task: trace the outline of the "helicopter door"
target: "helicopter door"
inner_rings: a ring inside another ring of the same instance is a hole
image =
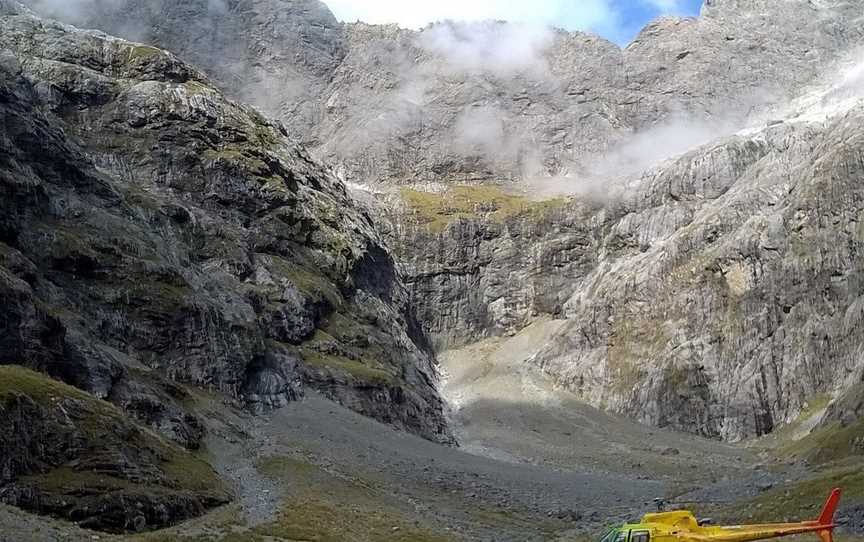
[[[630,542],[650,542],[650,535],[649,531],[631,531]]]

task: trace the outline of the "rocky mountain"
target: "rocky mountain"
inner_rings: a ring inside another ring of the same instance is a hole
[[[862,58],[855,56],[806,89],[787,108],[772,110],[774,120],[694,149],[624,182],[608,184],[609,195],[538,201],[490,187],[456,187],[437,193],[402,190],[403,204],[390,204],[393,242],[425,327],[439,345],[457,345],[490,335],[515,333],[539,316],[550,315],[566,322],[543,350],[529,360],[593,405],[624,413],[644,422],[732,440],[765,434],[791,421],[820,398],[838,399],[829,410],[830,419],[857,416],[862,374],[857,327],[861,291],[862,239],[857,225],[863,204],[859,189],[862,159]]]
[[[322,99],[324,107],[315,140],[323,142],[315,152],[350,180],[370,182],[513,180],[528,177],[592,177],[634,172],[651,160],[685,150],[695,139],[705,141],[740,124],[754,109],[787,101],[827,63],[861,39],[861,27],[851,22],[861,16],[858,2],[785,2],[782,10],[773,1],[739,4],[722,2],[706,4],[703,17],[693,19],[665,18],[652,23],[624,50],[596,36],[495,23],[434,25],[419,32],[363,25],[348,26],[348,51]],[[611,159],[607,154],[650,128],[666,141]],[[670,128],[686,124],[684,132]]]
[[[282,120],[292,137],[302,139],[318,120],[318,96],[325,89],[345,54],[345,38],[342,26],[322,2],[315,0],[194,0],[181,2],[141,0],[104,1],[100,0],[32,0],[24,3],[43,15],[85,28],[94,28],[134,41],[155,45],[175,53],[179,57],[205,71],[221,90],[241,101],[253,104]]]
[[[839,404],[856,404],[862,371],[856,336],[861,241],[854,226],[862,204],[856,188],[860,173],[861,46],[860,15],[847,3],[788,2],[780,12],[763,3],[707,3],[699,20],[661,20],[648,27],[623,53],[625,73],[615,90],[631,96],[642,118],[629,124],[637,133],[592,161],[601,167],[580,178],[558,180],[552,187],[578,196],[538,201],[537,193],[551,183],[435,188],[404,188],[384,200],[390,236],[423,324],[440,349],[492,335],[513,334],[541,316],[550,315],[567,323],[539,354],[529,360],[586,401],[648,423],[733,440],[764,434],[792,421],[813,403],[834,396]],[[661,163],[642,173],[628,173],[632,167],[678,152],[681,156]],[[830,407],[827,417],[856,416],[857,408]]]
[[[0,7],[0,184],[3,196],[0,206],[0,364],[23,364],[117,405],[122,411],[187,448],[196,449],[204,436],[201,423],[186,407],[186,392],[174,382],[222,393],[258,410],[286,404],[310,386],[359,412],[436,441],[449,442],[431,352],[408,304],[408,295],[392,259],[366,213],[331,174],[291,141],[285,128],[248,107],[226,99],[201,72],[162,50],[37,18],[16,3],[4,2]],[[20,403],[37,410],[49,431],[61,410],[38,404],[44,395],[27,394],[5,378],[0,381],[4,410]],[[10,470],[3,466],[3,482],[29,472],[47,473],[57,462],[23,462]]]
[[[855,353],[858,247],[852,223],[857,220],[856,153],[859,78],[815,87],[863,44],[862,15],[856,1],[768,1],[707,0],[698,19],[665,18],[652,23],[625,49],[591,35],[492,23],[441,23],[419,31],[359,23],[340,25],[320,2],[212,0],[177,4],[134,0],[106,3],[82,0],[72,6],[35,0],[29,3],[42,13],[167,47],[198,65],[230,95],[252,101],[283,120],[290,136],[302,141],[342,179],[377,187],[376,226],[396,254],[393,282],[403,278],[409,289],[396,302],[412,345],[423,344],[421,326],[437,349],[521,329],[540,316],[558,317],[568,323],[532,362],[591,403],[655,424],[732,440],[767,432],[793,418],[814,396],[840,395],[854,382],[860,369]],[[340,336],[329,318],[313,339],[315,351],[330,352],[330,336],[355,359],[363,339]],[[423,375],[431,375],[431,358],[421,345],[411,356]],[[543,199],[545,192],[577,196]],[[366,221],[362,235],[375,238]]]
[[[811,444],[837,427],[842,454],[860,454],[863,365],[860,358],[864,283],[864,56],[864,22],[859,3],[851,0],[706,0],[700,18],[660,18],[623,49],[596,36],[501,23],[439,23],[419,31],[339,21],[317,0],[91,0],[26,2],[34,11],[78,26],[41,18],[15,1],[0,0],[0,429],[10,437],[0,445],[0,501],[112,532],[168,526],[235,499],[265,522],[305,509],[276,510],[274,473],[315,496],[320,485],[341,484],[336,508],[354,510],[356,485],[386,483],[401,515],[378,517],[368,531],[391,533],[420,510],[448,509],[445,519],[484,533],[454,494],[495,503],[488,517],[501,518],[513,498],[533,520],[495,533],[535,532],[535,519],[551,517],[537,501],[555,481],[554,508],[570,519],[572,481],[553,471],[515,468],[513,452],[554,448],[555,461],[569,461],[573,430],[616,442],[604,425],[633,428],[582,403],[653,425],[730,441],[772,433],[786,424],[812,434],[802,458],[831,461],[837,450]],[[451,355],[461,375],[485,383],[482,393],[470,393],[470,380],[446,383],[462,397],[483,396],[457,419],[475,426],[471,444],[492,458],[466,457],[339,410],[334,403],[436,443],[454,444],[439,387],[436,353],[477,342]],[[635,504],[703,453],[632,441],[655,438],[654,428],[643,428],[602,465],[628,460],[628,473],[653,468]],[[716,450],[728,471],[749,471],[737,448],[700,440],[694,450]],[[621,501],[605,473],[573,476],[596,486],[581,505],[603,492],[609,503]],[[310,389],[314,398],[271,417],[259,415],[299,398]],[[708,469],[696,485],[722,483],[721,473]],[[266,536],[302,537],[267,523]],[[538,382],[556,389],[536,399]]]
[[[700,18],[663,18],[651,24],[625,49],[593,35],[497,23],[440,23],[419,31],[357,23],[342,26],[318,0],[197,0],[182,3],[142,0],[56,2],[52,0],[28,0],[41,13],[170,50],[203,69],[233,96],[254,104],[283,121],[291,133],[346,180],[356,182],[505,181],[531,177],[595,177],[637,172],[655,159],[686,150],[695,141],[707,142],[719,133],[733,133],[753,111],[794,98],[800,86],[861,39],[860,6],[855,0],[806,1],[770,2],[708,1]],[[653,148],[632,149],[626,142],[648,130],[661,130]],[[623,147],[612,159],[608,151]]]

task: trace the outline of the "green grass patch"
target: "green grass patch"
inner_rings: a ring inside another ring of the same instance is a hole
[[[164,496],[169,497],[177,491],[194,491],[207,494],[227,501],[230,496],[209,466],[199,460],[187,461],[172,453],[160,466],[168,474],[169,485],[144,484],[91,470],[78,470],[64,466],[53,469],[45,474],[28,475],[20,478],[22,484],[35,486],[46,492],[57,495],[72,495],[119,492],[127,494],[146,494],[152,496]],[[185,468],[189,468],[188,472],[180,472]]]
[[[339,312],[336,312],[328,316],[325,328],[328,334],[341,340],[355,337],[358,333],[360,326],[353,318]]]
[[[76,427],[89,441],[98,442],[106,435],[110,435],[118,424],[125,422],[125,416],[118,408],[107,402],[100,400],[88,393],[42,374],[20,366],[6,365],[0,367],[0,408],[21,395],[28,397],[41,407],[47,410],[57,407],[70,400],[82,405],[80,411],[84,413],[83,417],[75,420]]]
[[[783,457],[795,456],[794,450],[802,439],[798,436],[802,429],[810,422],[814,422],[813,417],[821,414],[831,401],[831,394],[819,394],[809,399],[795,419],[779,428],[762,440],[753,443],[756,447],[775,450]]]
[[[831,394],[820,394],[810,398],[795,420],[779,428],[771,434],[750,443],[750,447],[767,452],[783,461],[796,461],[805,460],[811,464],[824,465],[847,459],[864,457],[864,420],[858,420],[847,426],[842,425],[839,421],[820,425],[816,423],[831,401]]]
[[[325,276],[320,273],[313,273],[294,265],[291,269],[287,269],[286,277],[297,286],[300,290],[314,298],[325,298],[332,307],[340,307],[343,303],[343,298],[337,287],[332,283]]]
[[[505,509],[482,507],[474,507],[467,510],[467,516],[474,524],[493,526],[497,529],[504,527],[511,529],[515,532],[527,532],[542,533],[545,540],[555,540],[557,534],[572,526],[572,522],[552,518],[541,520],[524,516],[516,512]],[[573,540],[568,537],[568,541]]]
[[[276,542],[271,539],[269,541],[262,536],[247,530],[242,530],[223,533],[205,534],[194,534],[172,533],[159,532],[148,535],[131,537],[124,537],[120,539],[130,542],[266,542]]]
[[[211,465],[179,447],[171,446],[165,456],[165,460],[160,466],[165,474],[174,484],[178,489],[190,490],[203,493],[214,493],[223,500],[227,501],[231,499],[231,494],[221,481]]]
[[[213,94],[217,93],[213,89],[196,80],[189,80],[182,84],[183,87],[189,95],[198,96],[204,96]]]
[[[240,169],[252,176],[256,177],[263,183],[269,183],[271,180],[275,182],[274,186],[281,186],[281,180],[273,178],[273,173],[270,168],[260,157],[257,150],[254,151],[250,148],[243,148],[234,146],[217,149],[207,149],[201,154],[205,162],[214,163],[223,163]]]
[[[318,467],[306,461],[290,456],[270,456],[259,459],[256,463],[256,470],[263,475],[273,479],[291,479],[299,475],[306,476],[312,475],[318,471]]]
[[[240,505],[235,503],[218,508],[203,516],[189,520],[178,525],[160,531],[123,536],[116,539],[128,542],[264,542],[264,538],[249,531]]]
[[[320,272],[313,272],[287,260],[274,255],[262,254],[256,254],[256,258],[263,262],[275,279],[283,278],[288,280],[311,299],[321,301],[325,300],[332,307],[336,308],[341,306],[344,302],[341,292],[329,279]]]
[[[286,504],[275,522],[258,527],[252,530],[258,534],[291,541],[342,542],[349,540],[359,542],[446,542],[452,539],[436,533],[430,529],[417,526],[403,515],[377,507],[358,504],[351,506],[325,499],[298,498],[291,500]]]
[[[80,399],[92,399],[90,395],[78,389],[48,378],[44,375],[20,366],[10,365],[0,366],[0,400],[14,394],[26,394],[39,403],[46,402],[61,398],[72,397]]]
[[[259,472],[275,480],[284,482],[291,493],[275,521],[253,528],[253,533],[278,540],[326,542],[340,542],[348,540],[359,542],[446,542],[453,539],[439,533],[414,514],[404,501],[388,494],[361,480],[344,478],[329,472],[299,457],[280,456],[260,459],[256,465]]]
[[[418,222],[433,231],[443,231],[451,223],[461,219],[483,218],[498,222],[515,217],[541,217],[565,206],[568,200],[564,198],[560,198],[543,201],[535,201],[521,195],[510,194],[497,186],[454,186],[441,193],[427,192],[410,189],[401,189],[401,196]]]
[[[61,493],[100,490],[138,490],[161,493],[177,490],[199,492],[221,500],[230,500],[230,493],[211,466],[180,447],[146,428],[134,424],[118,408],[87,393],[41,374],[19,366],[0,366],[0,406],[20,395],[27,396],[47,411],[57,408],[69,409],[68,401],[75,401],[75,431],[88,442],[83,448],[81,459],[96,458],[100,464],[103,457],[110,462],[114,460],[113,454],[126,446],[149,451],[155,462],[153,466],[161,470],[161,483],[152,480],[146,483],[89,470],[60,465],[46,473],[20,477],[21,481],[32,483],[44,490]]]
[[[803,438],[783,445],[775,452],[782,457],[804,459],[815,464],[825,464],[851,457],[864,455],[864,420],[858,420],[850,425],[844,427],[838,422],[819,428]]]
[[[818,473],[814,477],[770,490],[753,499],[732,506],[723,511],[723,520],[736,521],[742,520],[762,522],[793,521],[811,520],[818,516],[825,501],[833,488],[843,488],[843,504],[864,503],[864,465],[857,461],[850,464],[840,464],[826,468]]]
[[[360,381],[384,384],[392,384],[395,379],[394,375],[381,366],[365,358],[361,360],[354,360],[340,355],[323,353],[304,345],[301,349],[301,354],[305,362],[310,366],[314,368],[324,369],[350,376]]]
[[[146,61],[162,55],[163,54],[161,50],[157,48],[145,45],[135,44],[129,44],[127,51],[127,61],[130,62]]]

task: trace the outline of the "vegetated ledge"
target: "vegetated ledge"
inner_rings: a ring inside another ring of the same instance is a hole
[[[409,210],[409,214],[420,224],[437,233],[444,231],[452,222],[462,219],[485,218],[496,223],[518,217],[531,217],[540,218],[567,206],[568,198],[561,197],[544,200],[534,200],[522,195],[510,193],[500,187],[492,185],[459,185],[450,187],[442,192],[426,192],[408,188],[401,189],[400,194]]]
[[[212,468],[183,449],[126,418],[117,408],[82,391],[22,367],[0,365],[0,432],[4,437],[0,444],[0,501],[33,512],[73,521],[86,528],[118,533],[162,528],[202,514],[209,509],[230,502],[231,493]]]

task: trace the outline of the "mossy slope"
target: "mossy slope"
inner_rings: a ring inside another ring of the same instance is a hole
[[[456,539],[451,535],[441,532],[414,516],[410,508],[367,481],[347,479],[328,472],[304,459],[292,457],[271,457],[258,462],[258,471],[275,480],[286,480],[290,485],[291,493],[277,519],[254,529],[255,534],[283,540],[304,540],[320,542],[338,542],[349,540],[360,542],[390,541],[395,542],[446,542]]]
[[[410,189],[401,189],[401,196],[408,207],[411,215],[418,223],[424,225],[433,231],[443,231],[451,223],[461,219],[471,219],[484,218],[498,223],[516,217],[541,217],[565,206],[567,202],[563,197],[541,201],[534,201],[522,195],[509,193],[500,187],[487,185],[481,186],[451,186],[443,192],[426,192]]]
[[[211,467],[175,444],[132,422],[117,408],[84,392],[22,367],[0,365],[0,428],[5,438],[0,443],[2,497],[5,502],[33,511],[71,520],[90,528],[115,532],[159,528],[199,515],[208,509],[231,500],[230,493]]]

